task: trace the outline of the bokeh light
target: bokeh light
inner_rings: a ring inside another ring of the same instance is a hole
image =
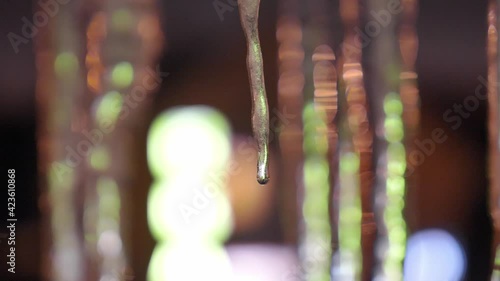
[[[232,227],[232,213],[226,189],[226,177],[221,177],[226,171],[229,160],[231,147],[229,127],[224,117],[214,109],[203,106],[192,106],[172,109],[157,117],[150,129],[148,140],[148,162],[154,178],[148,199],[148,220],[152,234],[158,243],[153,253],[148,272],[148,281],[170,280],[174,281],[221,280],[232,281],[229,259],[223,248],[224,241],[229,237]]]
[[[407,247],[407,251],[404,266],[404,281],[461,281],[466,268],[466,261],[462,245],[450,234],[444,230],[436,229],[428,229],[416,233],[409,238]]]

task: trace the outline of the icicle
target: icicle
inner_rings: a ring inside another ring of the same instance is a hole
[[[269,153],[268,149],[269,125],[269,116],[267,99],[265,86],[262,55],[258,31],[258,20],[260,0],[238,0],[241,23],[246,37],[248,50],[247,57],[247,65],[251,87],[252,99],[252,125],[255,139],[256,139],[258,151],[257,176],[257,181],[261,184],[266,184],[269,180],[268,164]]]

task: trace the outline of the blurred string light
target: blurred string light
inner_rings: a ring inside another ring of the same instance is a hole
[[[371,220],[372,216],[369,202],[364,202],[367,210],[364,214],[362,198],[370,198],[369,194],[362,193],[362,187],[371,187],[371,170],[369,164],[361,167],[362,159],[365,164],[371,162],[371,154],[372,136],[368,120],[366,95],[363,83],[363,74],[361,64],[362,49],[358,42],[357,36],[354,31],[359,27],[360,22],[359,18],[360,10],[358,1],[340,1],[340,13],[345,30],[343,42],[341,46],[343,51],[341,59],[342,79],[341,90],[343,94],[339,96],[339,113],[338,117],[339,135],[338,155],[339,161],[339,174],[336,181],[336,187],[338,219],[339,250],[334,254],[332,272],[333,280],[361,280],[363,260],[361,244],[362,240],[361,230],[373,231],[374,225]],[[370,190],[364,189],[365,193]]]
[[[328,33],[317,20],[315,11],[309,2],[304,4],[311,13],[305,23],[306,30],[303,40],[305,53],[308,58],[304,62],[305,81],[304,88],[304,107],[302,115],[303,129],[303,143],[304,159],[303,170],[304,186],[302,204],[302,214],[304,227],[299,248],[299,252],[304,274],[304,280],[311,281],[317,281],[330,280],[332,243],[332,230],[330,214],[331,180],[331,175],[335,165],[331,164],[330,160],[337,141],[337,133],[334,119],[337,112],[337,75],[335,67],[335,56],[332,49],[328,44]],[[327,6],[327,2],[322,2],[321,5]],[[322,252],[318,253],[317,248],[320,247]],[[314,27],[319,29],[313,32]]]
[[[298,15],[298,0],[279,0],[279,16],[276,34],[278,45],[279,75],[278,88],[278,101],[280,108],[295,116],[300,116],[302,112],[303,101],[302,94],[304,86],[304,75],[302,72],[304,57],[304,51],[302,45],[302,27]],[[279,138],[281,154],[283,174],[295,175],[299,166],[303,162],[302,143],[302,122],[301,118],[293,118],[288,120],[288,124],[281,124]],[[283,192],[280,192],[280,196],[283,200],[283,206],[280,218],[283,220],[285,241],[290,244],[296,243],[297,239],[297,193],[300,183],[297,182],[296,177],[291,176],[282,178]]]
[[[232,281],[230,263],[223,247],[224,241],[229,237],[232,227],[232,217],[230,205],[226,190],[225,182],[217,181],[217,175],[224,173],[230,157],[230,131],[227,121],[220,113],[210,108],[201,106],[171,109],[155,119],[151,127],[148,138],[148,163],[154,179],[148,199],[148,220],[153,237],[158,241],[152,256],[148,271],[148,281],[176,281],[221,280]]]
[[[111,38],[128,30],[118,29],[110,23],[110,15],[116,12],[116,6],[110,1],[103,3],[104,11],[95,14],[88,28],[87,36],[90,47],[87,56],[89,67],[88,75],[89,89],[100,95],[95,98],[91,110],[93,121],[93,128],[101,134],[102,141],[97,143],[91,150],[89,160],[89,165],[95,177],[94,187],[90,184],[91,189],[87,198],[86,219],[87,230],[86,241],[90,245],[91,253],[95,253],[94,262],[98,261],[99,280],[105,280],[116,278],[126,269],[127,259],[123,246],[123,222],[121,209],[123,204],[124,196],[119,187],[120,176],[110,169],[118,164],[113,162],[114,158],[111,146],[114,139],[118,133],[114,130],[118,123],[118,116],[123,105],[122,91],[130,86],[134,77],[131,63],[120,61],[120,57],[106,53],[107,48],[116,44]],[[111,134],[102,134],[104,128],[112,128]],[[116,59],[119,63],[113,63]]]
[[[339,249],[334,259],[334,265],[332,273],[335,280],[360,280],[361,270],[361,204],[359,196],[359,169],[360,163],[359,154],[355,153],[349,143],[341,141],[339,151],[339,163],[340,167],[339,172],[340,200],[339,198]]]
[[[48,177],[48,201],[50,202],[51,248],[46,255],[51,257],[48,272],[46,279],[58,281],[79,281],[84,280],[84,252],[79,237],[78,215],[80,211],[77,199],[77,188],[82,176],[80,167],[68,167],[65,147],[76,145],[73,132],[77,128],[73,125],[79,122],[75,112],[78,112],[78,102],[83,94],[83,82],[81,78],[81,66],[80,61],[81,43],[78,36],[78,23],[73,12],[75,5],[69,4],[60,8],[56,23],[42,37],[37,39],[38,51],[37,63],[39,78],[38,85],[38,97],[41,107],[40,111],[49,117],[40,125],[48,131],[40,133],[39,152],[48,154],[41,156],[42,161],[50,161],[50,167],[42,165]],[[54,42],[55,55],[46,50],[53,46]],[[57,40],[51,41],[50,36],[54,36]],[[55,85],[51,85],[48,81],[52,81]],[[51,64],[46,63],[52,60]]]
[[[88,24],[86,32],[87,42],[86,51],[87,49],[85,60],[87,71],[87,87],[92,94],[100,94],[102,91],[102,75],[104,68],[102,61],[102,42],[106,35],[106,16],[104,12],[98,12],[93,15]]]
[[[399,27],[399,43],[402,61],[402,67],[400,75],[400,93],[404,108],[403,115],[405,127],[407,146],[411,145],[417,133],[419,127],[420,115],[420,109],[419,111],[420,102],[418,86],[418,76],[415,70],[415,64],[417,56],[418,46],[418,39],[416,27],[416,22],[418,15],[418,0],[407,0],[401,1],[402,11]],[[407,147],[408,151],[412,148]]]
[[[324,157],[319,162],[327,161],[328,165],[326,166],[327,172],[324,176],[325,183],[323,196],[325,196],[323,200],[327,205],[322,207],[328,208],[321,211],[324,216],[324,241],[326,241],[326,235],[332,232],[330,223],[330,211],[331,185],[331,178],[334,173],[332,170],[336,168],[337,164],[330,162],[334,159],[333,154],[338,142],[337,128],[335,125],[334,120],[337,114],[338,105],[337,80],[337,73],[335,65],[336,58],[332,49],[327,44],[322,44],[315,48],[312,58],[314,65],[313,71],[314,93],[314,110],[318,119],[322,123],[317,123],[316,130],[316,144],[323,144],[323,138],[326,139],[325,147],[317,147],[316,153],[323,154],[314,156],[310,147],[305,149],[306,155],[312,156],[311,160],[316,161],[320,157]],[[341,237],[340,229],[345,229],[344,235],[352,229],[352,223],[356,224],[355,218],[351,217],[351,221],[345,220],[346,216],[349,211],[345,207],[354,202],[346,197],[345,205],[339,205],[338,207],[341,211],[337,226],[339,232],[338,241],[340,246],[345,245],[349,239],[345,235]],[[328,257],[325,261],[324,265],[331,269],[331,249],[327,250]],[[356,208],[356,204],[347,207],[350,208]],[[306,127],[313,124],[304,122]],[[352,231],[349,235],[355,235]],[[319,216],[312,220],[319,219]],[[339,163],[343,160],[339,158]],[[329,237],[331,242],[333,237]],[[316,200],[313,196],[310,198]]]
[[[112,166],[112,158],[111,151],[102,139],[96,146],[91,148],[88,160],[89,162],[89,179],[87,185],[85,196],[84,229],[85,245],[89,254],[89,268],[88,272],[89,278],[98,279],[99,264],[100,256],[103,255],[109,256],[103,243],[106,233],[113,233],[113,236],[120,241],[115,243],[123,244],[120,236],[116,237],[116,231],[119,230],[117,219],[121,216],[111,218],[108,223],[113,224],[113,230],[106,229],[105,225],[97,226],[106,221],[104,217],[98,217],[103,214],[108,215],[102,209],[102,201],[99,200],[99,188],[101,194],[104,192],[102,186],[108,184],[102,184],[113,181],[112,186],[116,185],[112,178],[103,174]],[[89,96],[88,97],[95,107],[90,108],[90,115],[93,121],[89,126],[100,129],[99,120],[106,120],[109,114],[109,108],[101,107],[97,110],[95,100],[102,100],[103,87],[107,86],[103,79],[104,68],[103,59],[102,46],[107,34],[107,29],[106,12],[100,11],[92,15],[86,29],[86,36],[87,42],[85,60],[87,71],[87,88],[90,93],[99,97]],[[119,204],[117,205],[121,206],[121,200],[118,198]],[[111,191],[112,195],[116,192]],[[94,178],[93,175],[100,178]]]
[[[403,104],[399,94],[400,82],[398,42],[396,35],[397,19],[392,19],[390,23],[381,30],[378,36],[374,37],[370,45],[371,55],[368,64],[373,73],[369,80],[372,98],[373,123],[375,135],[374,150],[374,159],[376,173],[375,192],[375,214],[377,222],[378,234],[375,248],[376,256],[376,266],[374,274],[374,281],[380,281],[385,280],[398,281],[403,279],[402,266],[405,254],[406,234],[406,224],[403,213],[405,202],[406,182],[405,178],[406,164],[406,149],[404,143],[405,131],[403,117]],[[367,6],[369,10],[378,11],[386,10],[389,5],[390,0],[369,0]]]
[[[402,116],[402,103],[399,97],[396,93],[391,93],[385,97],[384,104],[384,110],[386,117],[384,124],[385,133],[385,137],[388,144],[385,156],[387,162],[386,171],[387,173],[385,185],[386,191],[386,200],[383,215],[387,231],[387,250],[384,265],[384,269],[391,280],[400,280],[401,265],[405,255],[406,231],[406,224],[403,216],[403,212],[405,204],[404,198],[405,194],[405,180],[404,176],[406,168],[406,157],[405,148],[403,143],[404,132]],[[383,200],[380,196],[375,200]],[[382,243],[379,247],[385,247]]]
[[[440,281],[444,280],[451,281],[460,281],[464,276],[466,265],[466,258],[462,247],[454,237],[445,231],[437,229],[431,229],[418,232],[414,234],[408,239],[407,250],[404,266],[404,281]]]
[[[498,52],[500,47],[498,39],[498,1],[490,0],[488,10],[488,39],[487,43],[488,65],[488,120],[489,142],[489,155],[488,159],[489,165],[490,197],[490,207],[494,230],[494,241],[493,245],[495,254],[494,266],[491,278],[492,281],[500,281],[500,247],[499,243],[500,239],[500,134],[500,115],[499,111],[500,105],[500,101],[498,89],[499,73]]]
[[[301,254],[304,264],[305,280],[315,281],[330,280],[330,242],[332,238],[330,221],[329,206],[329,164],[326,156],[328,148],[327,128],[325,120],[326,114],[318,109],[314,108],[314,103],[309,102],[305,106],[303,114],[304,130],[304,151],[306,155],[303,168],[304,178],[304,197],[302,205],[302,213],[304,224],[304,232],[300,247]],[[315,250],[319,245],[327,245],[328,249],[325,249],[328,254],[319,258],[315,257]],[[305,263],[309,259],[314,259],[315,263]]]
[[[87,159],[90,172],[86,193],[85,224],[85,241],[90,257],[90,279],[113,280],[124,275],[131,275],[125,248],[127,233],[123,216],[127,215],[124,206],[132,206],[128,199],[130,195],[125,192],[130,177],[127,170],[129,163],[121,150],[128,149],[130,140],[126,137],[130,132],[128,124],[136,122],[147,102],[143,102],[140,106],[134,105],[134,114],[129,116],[130,106],[126,101],[134,93],[135,87],[140,87],[146,95],[148,91],[138,83],[146,74],[146,68],[154,61],[162,44],[162,40],[158,17],[154,9],[154,0],[141,1],[141,6],[136,3],[113,0],[107,0],[97,4],[97,10],[91,16],[86,30],[87,50],[85,61],[87,68],[87,87],[93,95],[89,96],[91,105],[89,109],[92,120],[89,131],[94,140]]]
[[[334,25],[332,21],[333,16],[327,12],[334,10],[331,2],[322,0],[315,1],[300,1],[303,23],[303,34],[302,39],[305,57],[303,65],[304,78],[303,109],[302,119],[303,125],[303,140],[304,162],[303,170],[304,180],[304,188],[302,198],[303,231],[300,238],[299,253],[304,273],[303,280],[312,281],[323,281],[331,279],[332,245],[337,245],[337,234],[331,229],[338,227],[331,224],[331,217],[332,179],[335,175],[338,166],[333,156],[337,145],[337,129],[334,122],[337,111],[337,74],[335,66],[335,55],[332,49],[331,28]],[[317,254],[317,247],[322,247],[322,255]]]
[[[400,77],[400,95],[403,106],[403,116],[405,135],[405,139],[404,143],[407,151],[407,161],[408,165],[407,170],[412,172],[414,176],[410,175],[406,177],[406,183],[407,197],[410,199],[414,190],[417,190],[418,173],[413,172],[414,166],[418,161],[415,159],[415,155],[416,147],[414,142],[417,136],[420,124],[420,101],[418,85],[418,75],[415,69],[418,47],[418,38],[416,28],[416,22],[418,15],[418,0],[407,0],[401,2],[402,10],[399,26],[399,43],[402,61]],[[415,200],[407,200],[406,221],[411,224],[416,218],[416,206],[411,205]]]
[[[339,119],[339,146],[338,150],[339,164],[339,173],[336,185],[336,189],[338,193],[338,221],[339,248],[334,257],[333,272],[335,280],[360,280],[362,266],[361,237],[362,209],[361,207],[360,148],[355,140],[360,137],[362,129],[362,123],[366,121],[366,110],[363,106],[359,104],[359,96],[364,94],[363,90],[359,84],[361,76],[357,76],[357,81],[348,75],[354,70],[349,68],[349,66],[344,65],[344,79],[349,78],[344,82],[350,87],[339,100],[340,107],[338,121]]]

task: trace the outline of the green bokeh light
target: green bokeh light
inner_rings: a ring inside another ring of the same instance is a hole
[[[341,140],[339,163],[339,211],[339,222],[338,222],[340,261],[340,266],[346,269],[346,276],[350,276],[353,280],[359,278],[361,271],[361,224],[362,214],[360,196],[360,180],[359,176],[360,158],[358,154],[352,151],[348,141]]]
[[[332,237],[331,230],[329,212],[329,196],[330,186],[329,179],[330,175],[327,155],[328,147],[328,130],[325,111],[320,108],[315,106],[313,102],[309,102],[304,107],[302,114],[304,129],[303,147],[305,155],[305,160],[303,166],[304,188],[304,196],[302,204],[302,212],[305,228],[302,246],[304,252],[309,252],[318,247],[318,243],[329,243]],[[330,264],[330,257],[322,260],[317,260],[314,266],[309,266],[305,269],[305,280],[322,281],[329,280]]]
[[[386,154],[387,160],[387,174],[385,186],[386,188],[387,201],[383,215],[385,224],[387,228],[387,257],[383,265],[388,277],[392,280],[402,280],[402,274],[401,269],[403,260],[405,255],[406,239],[406,224],[403,216],[405,191],[406,184],[404,176],[406,168],[406,150],[403,143],[404,137],[404,125],[402,116],[403,112],[403,105],[398,94],[394,92],[387,94],[384,100],[384,110],[386,117],[384,121],[385,137],[388,145]]]
[[[396,93],[390,92],[386,97],[384,103],[384,110],[387,115],[398,115],[398,116],[402,115],[403,111],[403,105],[399,97]]]
[[[232,280],[229,275],[231,267],[223,246],[224,241],[228,239],[232,230],[232,213],[224,181],[217,182],[212,176],[216,176],[225,171],[229,160],[231,148],[229,126],[223,115],[216,110],[203,106],[192,106],[171,109],[157,117],[151,126],[148,137],[147,153],[149,166],[154,179],[148,198],[148,221],[152,235],[158,242],[153,254],[148,270],[148,281],[170,280],[175,281],[195,281],[205,279],[214,279],[228,281]],[[209,188],[214,197],[205,197]],[[206,205],[196,204],[205,200]]]
[[[229,158],[230,152],[230,147],[229,138],[230,130],[226,120],[221,114],[207,107],[201,106],[172,109],[156,118],[150,129],[148,140],[148,162],[153,175],[158,178],[164,178],[170,175],[177,175],[183,171],[190,171],[194,176],[201,171],[212,170],[217,171],[221,169]]]
[[[103,171],[109,168],[111,159],[108,150],[101,146],[100,146],[93,148],[93,149],[90,156],[90,164],[92,168],[99,171]]]
[[[402,140],[404,136],[404,133],[403,122],[400,117],[395,117],[389,116],[391,117],[387,117],[384,124],[385,126],[386,135],[386,139],[390,141],[391,142],[398,142]]]
[[[99,177],[96,184],[99,201],[99,205],[98,209],[99,215],[98,214],[99,219],[97,227],[97,232],[100,233],[110,229],[118,230],[119,226],[120,214],[121,201],[117,182],[111,178],[107,177]]]
[[[114,66],[111,74],[111,78],[113,85],[119,88],[124,88],[128,87],[132,84],[134,76],[134,70],[132,64],[128,62],[121,62]]]
[[[123,32],[130,30],[133,27],[134,23],[134,18],[132,13],[129,9],[123,8],[113,12],[111,19],[111,22],[112,28],[118,31]]]
[[[109,124],[115,124],[119,116],[123,106],[124,101],[122,95],[116,91],[112,91],[105,94],[100,101],[97,108],[96,113],[96,119],[100,127],[101,126],[109,126]]]
[[[55,60],[54,66],[55,70],[55,73],[59,76],[68,76],[73,75],[77,71],[79,67],[79,63],[78,59],[75,54],[68,52],[63,52],[58,55]]]

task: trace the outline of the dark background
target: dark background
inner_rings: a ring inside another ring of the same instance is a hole
[[[422,0],[420,4],[420,14],[417,24],[420,45],[416,67],[418,72],[422,114],[420,139],[428,138],[434,128],[443,128],[449,137],[447,143],[436,146],[436,151],[418,169],[420,173],[419,184],[408,194],[415,207],[409,220],[410,230],[438,227],[446,229],[455,235],[464,245],[469,264],[466,280],[487,280],[491,262],[491,223],[488,216],[487,201],[486,152],[487,143],[485,126],[486,106],[485,102],[455,131],[443,119],[444,112],[474,93],[479,76],[486,77],[487,65],[486,57],[487,1],[483,0]],[[188,1],[163,1],[162,6],[163,26],[167,42],[165,52],[161,59],[161,69],[170,73],[156,97],[155,107],[151,115],[173,105],[203,103],[217,107],[226,114],[237,132],[250,133],[250,100],[245,91],[248,86],[245,64],[245,44],[236,9],[224,14],[224,21],[220,20],[209,0],[192,0]],[[19,54],[15,54],[6,35],[11,31],[19,33],[23,17],[32,18],[33,2],[24,0],[4,1],[0,2],[0,121],[1,159],[5,182],[0,198],[5,198],[7,186],[7,169],[16,168],[17,188],[17,217],[20,223],[17,229],[17,262],[15,280],[38,280],[40,258],[40,216],[37,203],[37,177],[35,79],[35,59],[32,41],[25,45],[21,45]],[[276,105],[276,82],[277,78],[275,28],[277,10],[275,0],[263,0],[261,10],[261,33],[270,106]],[[283,238],[276,209],[268,222],[258,231],[235,239],[241,241],[263,241],[280,242]],[[143,252],[141,264],[146,264],[153,242],[144,228]],[[6,280],[5,267],[6,244],[1,235],[0,279]],[[6,233],[4,226],[6,208],[2,207],[0,235]],[[139,269],[137,280],[144,280]],[[144,123],[144,133],[148,129]]]

